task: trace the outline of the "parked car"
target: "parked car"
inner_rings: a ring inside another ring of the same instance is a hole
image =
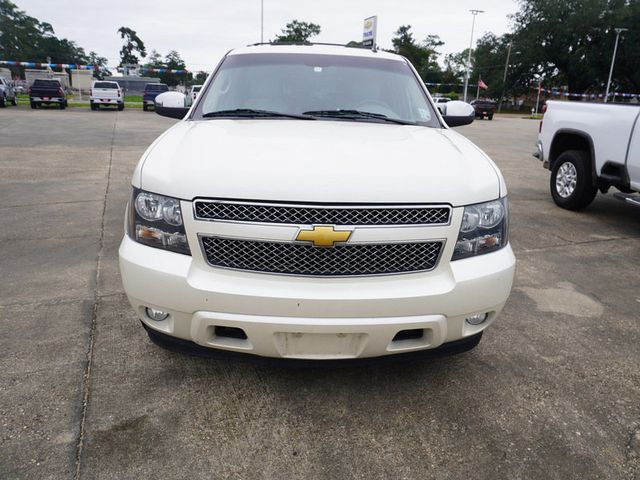
[[[167,92],[169,89],[168,85],[161,83],[149,83],[145,85],[145,89],[143,93],[143,110],[146,111],[151,107],[154,107],[154,101],[157,95],[164,92]]]
[[[497,108],[495,102],[490,100],[473,100],[470,104],[474,107],[476,118],[492,120]]]
[[[404,57],[386,52],[323,45],[283,46],[262,45],[230,51],[203,87],[197,102],[188,110],[183,93],[167,92],[156,97],[156,113],[182,119],[154,142],[139,162],[132,179],[133,190],[126,214],[126,232],[119,250],[121,276],[127,297],[150,337],[159,344],[300,360],[339,360],[399,354],[457,352],[473,348],[503,308],[512,286],[516,260],[508,241],[507,189],[500,171],[484,152],[449,127],[472,123],[475,114],[469,104],[451,100],[441,116],[414,68]]]
[[[436,106],[443,114],[444,110],[442,106],[450,101],[451,101],[451,99],[446,97],[433,97],[434,103],[435,101]]]
[[[9,104],[16,106],[17,104],[17,99],[16,92],[11,82],[4,78],[5,77],[0,76],[0,108],[6,107]]]
[[[594,199],[598,191],[605,193],[612,187],[621,191],[614,196],[632,205],[640,206],[640,157],[640,106],[628,104],[622,105],[556,101],[549,101],[540,127],[536,156],[542,161],[543,166],[551,171],[550,189],[553,200],[560,207],[571,210],[585,209]]]
[[[202,87],[202,85],[193,85],[190,90],[189,95],[189,97],[192,103],[195,102],[196,98]]]
[[[60,109],[65,109],[68,105],[63,88],[59,81],[55,79],[36,79],[29,89],[29,95],[31,108],[34,109],[39,106],[46,105],[57,104]]]
[[[124,110],[124,93],[117,81],[94,81],[90,90],[90,104],[91,110],[97,110],[100,105],[111,106],[116,106],[119,111]]]

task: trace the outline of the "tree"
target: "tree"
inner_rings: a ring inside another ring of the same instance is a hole
[[[74,42],[66,39],[60,39],[56,37],[53,27],[49,23],[41,22],[37,19],[28,15],[23,11],[19,10],[15,4],[8,0],[0,0],[0,58],[8,60],[45,62],[48,56],[53,63],[84,63],[88,59],[84,50]]]
[[[178,52],[172,49],[163,59],[160,53],[154,49],[149,56],[149,61],[143,66],[150,69],[163,69],[182,70],[186,69],[185,63]],[[157,72],[149,71],[148,75],[158,77],[162,83],[165,83],[170,86],[175,86],[182,82],[185,83],[188,78],[185,74],[179,74],[167,72]]]
[[[566,85],[570,91],[580,93],[597,91],[602,92],[606,85],[615,38],[614,27],[629,27],[619,48],[614,77],[619,88],[637,91],[640,87],[640,53],[637,48],[640,41],[640,0],[570,0],[559,2],[547,0],[520,0],[520,11],[513,16],[515,26],[513,44],[521,53],[521,63],[527,66],[527,72],[533,84],[537,78],[543,79],[547,85],[560,86]]]
[[[302,22],[294,19],[293,21],[287,24],[285,29],[282,29],[282,35],[277,35],[275,40],[271,43],[308,43],[310,37],[320,34],[321,30],[320,26],[314,23]]]
[[[127,27],[122,26],[117,30],[124,42],[124,44],[120,51],[120,57],[121,59],[120,66],[127,64],[139,64],[139,59],[135,52],[137,52],[142,58],[146,58],[146,49],[143,41],[140,39],[135,31]]]
[[[195,77],[192,78],[192,83],[200,85],[204,84],[208,77],[208,73],[204,71],[200,71],[196,73]]]
[[[441,81],[442,77],[442,71],[437,61],[439,54],[436,50],[444,44],[437,35],[429,35],[420,43],[416,42],[411,31],[411,25],[404,25],[399,27],[392,38],[393,52],[406,57],[414,66],[424,81],[437,83]]]
[[[461,52],[449,54],[445,55],[444,64],[445,68],[442,74],[442,82],[451,87],[456,86],[463,83],[466,70],[466,65],[468,57],[469,49],[466,49]]]
[[[172,50],[165,56],[165,68],[175,70],[186,70],[186,64],[177,51]],[[164,73],[160,75],[162,82],[167,84],[171,86],[177,86],[180,82],[185,83],[186,78],[185,74],[168,73]]]

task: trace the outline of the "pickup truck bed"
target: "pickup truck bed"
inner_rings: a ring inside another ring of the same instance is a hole
[[[62,109],[66,108],[67,102],[61,84],[57,80],[41,79],[36,79],[29,90],[30,104],[33,109],[43,105],[58,104],[59,108]]]
[[[612,186],[626,194],[640,192],[640,106],[624,104],[606,104],[575,102],[550,101],[540,126],[537,157],[543,162],[543,166],[551,170],[550,190],[555,203],[564,208],[575,210],[581,209],[589,205],[599,191],[605,194]],[[617,195],[629,204],[637,204],[637,200],[628,201],[629,196]]]

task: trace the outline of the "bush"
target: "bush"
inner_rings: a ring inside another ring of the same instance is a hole
[[[459,100],[459,95],[455,92],[450,92],[442,95],[442,96],[450,99],[451,100]]]

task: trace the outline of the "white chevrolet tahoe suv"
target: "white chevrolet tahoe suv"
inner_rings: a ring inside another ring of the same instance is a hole
[[[315,45],[293,46],[249,46],[227,53],[190,108],[184,108],[185,96],[176,92],[161,94],[155,102],[158,114],[184,118],[159,137],[144,153],[132,177],[133,191],[126,218],[126,232],[120,248],[120,266],[125,292],[151,338],[162,345],[290,359],[338,360],[401,354],[461,352],[477,345],[483,330],[495,320],[510,294],[516,262],[508,240],[507,188],[499,169],[478,147],[448,127],[472,122],[473,108],[461,102],[449,102],[442,117],[412,65],[402,56],[353,48]]]
[[[543,163],[543,167],[551,169],[550,186],[552,198],[558,206],[572,210],[579,210],[586,207],[593,201],[599,189],[604,194],[613,186],[622,192],[614,194],[617,198],[635,206],[640,206],[640,196],[632,194],[640,191],[640,109],[639,105],[603,104],[563,101],[549,101],[541,124],[536,155]]]

